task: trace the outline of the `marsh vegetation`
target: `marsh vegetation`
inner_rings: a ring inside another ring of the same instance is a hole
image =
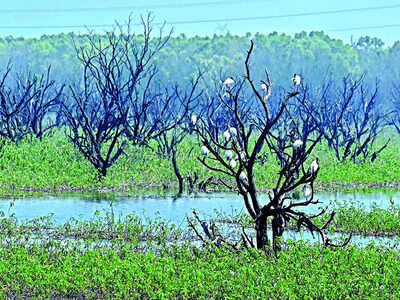
[[[172,61],[170,71],[161,63],[169,49],[170,33],[154,35],[150,15],[141,19],[142,33],[136,34],[130,26],[117,25],[114,30],[102,35],[71,35],[71,44],[77,59],[73,76],[62,78],[49,67],[46,72],[19,72],[11,60],[0,73],[0,191],[4,197],[77,191],[86,192],[136,192],[141,189],[151,193],[158,188],[177,198],[212,191],[237,192],[242,213],[207,216],[199,210],[189,214],[180,226],[161,219],[144,219],[136,214],[115,214],[112,200],[107,211],[97,212],[89,219],[74,217],[56,223],[51,215],[28,219],[20,218],[13,214],[14,199],[10,201],[0,220],[0,294],[5,297],[29,298],[73,297],[88,298],[320,298],[370,297],[382,298],[399,296],[399,251],[396,236],[400,228],[399,205],[391,200],[386,207],[365,208],[349,203],[319,202],[318,190],[336,187],[399,187],[399,88],[392,82],[379,82],[357,69],[347,75],[338,69],[322,82],[311,80],[315,74],[297,71],[293,76],[259,63],[257,46],[262,49],[264,36],[256,36],[241,53],[243,73],[229,67],[216,71],[215,67],[208,70],[201,63],[180,78],[164,77],[175,70]],[[390,238],[390,244],[351,243],[351,236]],[[362,39],[354,48],[341,47],[346,55],[372,46]],[[295,37],[300,41],[313,39],[302,34]],[[280,39],[275,35],[270,35],[268,42]],[[301,239],[289,237],[295,231]]]

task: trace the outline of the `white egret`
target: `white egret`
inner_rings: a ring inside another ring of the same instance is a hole
[[[210,152],[208,148],[206,146],[202,146],[201,149],[201,153],[206,156],[208,156],[209,152]]]
[[[292,145],[293,148],[296,149],[302,146],[303,145],[303,141],[301,139],[297,139]]]
[[[230,135],[233,137],[237,136],[237,129],[233,127],[230,127],[229,130]]]
[[[232,159],[230,162],[230,167],[234,169],[236,166],[237,165],[236,160]]]
[[[239,179],[243,181],[247,180],[247,177],[245,173],[243,172],[241,172],[239,176]]]
[[[227,129],[223,134],[224,137],[226,141],[229,141],[231,137],[231,135],[229,131]]]
[[[194,126],[195,126],[197,121],[197,117],[194,113],[191,117],[191,121],[193,125]]]
[[[267,89],[267,84],[263,81],[261,79],[261,89],[264,91],[268,90]]]
[[[246,156],[245,152],[244,151],[240,151],[239,155],[240,155],[241,160],[245,160]]]
[[[229,98],[230,96],[231,95],[227,92],[226,92],[221,96],[225,99],[225,98]]]
[[[232,159],[233,155],[232,151],[231,150],[227,150],[225,153],[225,158],[229,160]]]
[[[295,73],[292,79],[294,86],[299,86],[301,83],[301,79],[300,75],[299,75]]]
[[[310,172],[308,173],[314,174],[318,171],[319,167],[318,160],[320,159],[316,158],[312,161],[312,162],[310,166],[308,171]]]
[[[235,83],[235,82],[234,78],[230,76],[231,77],[229,77],[222,83],[225,85],[230,85]]]
[[[234,159],[237,160],[239,159],[239,157],[240,155],[240,158],[242,161],[245,161],[246,156],[244,151],[240,151],[239,154],[239,156],[237,154]]]
[[[310,189],[308,186],[305,186],[303,190],[304,196],[306,198],[308,198],[312,193],[311,187]]]

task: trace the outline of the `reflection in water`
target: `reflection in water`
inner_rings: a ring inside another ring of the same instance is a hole
[[[204,215],[211,216],[215,215],[215,210],[227,214],[236,214],[245,211],[242,199],[237,193],[205,193],[190,196],[186,195],[179,198],[173,196],[157,195],[127,196],[120,195],[114,196],[99,194],[77,194],[50,196],[39,198],[19,198],[12,200],[14,205],[10,208],[10,199],[0,200],[0,209],[6,213],[10,212],[15,214],[18,219],[27,219],[54,214],[54,222],[63,223],[72,217],[87,220],[91,219],[96,211],[109,211],[112,204],[115,216],[126,215],[132,213],[152,219],[161,216],[165,219],[176,224],[181,224],[188,215],[195,209]],[[400,202],[400,193],[390,193],[379,191],[364,193],[358,192],[324,192],[316,193],[315,197],[323,203],[305,208],[309,212],[314,212],[319,208],[328,205],[332,208],[345,205],[359,207],[368,211],[375,206],[385,209],[390,207],[391,201],[397,206]],[[266,194],[261,194],[260,199],[261,203],[266,203],[268,198]]]

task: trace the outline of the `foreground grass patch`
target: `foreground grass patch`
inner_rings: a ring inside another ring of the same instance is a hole
[[[353,246],[342,249],[330,249],[302,243],[289,244],[285,250],[279,253],[278,259],[266,255],[246,252],[211,251],[195,252],[185,249],[170,251],[156,255],[152,252],[140,253],[109,250],[69,251],[56,250],[51,252],[43,250],[38,246],[27,249],[23,246],[14,245],[10,248],[0,247],[0,282],[2,295],[9,297],[32,297],[45,298],[58,296],[63,297],[110,298],[116,299],[125,298],[157,299],[176,298],[184,299],[193,298],[265,299],[344,298],[400,298],[400,259],[398,251],[374,247],[360,248]]]
[[[352,244],[344,248],[329,248],[307,242],[286,240],[277,257],[252,250],[233,251],[200,245],[192,231],[188,231],[163,221],[145,221],[134,215],[114,219],[112,213],[97,214],[89,221],[73,219],[65,224],[55,224],[50,216],[20,222],[14,217],[2,217],[0,224],[0,298],[29,298],[44,299],[51,298],[118,299],[269,299],[303,299],[308,298],[337,299],[350,298],[391,299],[400,297],[400,254],[398,247],[392,248],[370,244],[364,247]],[[342,230],[349,220],[363,213],[356,210],[343,208],[337,217]],[[369,218],[386,211],[372,211],[364,214]],[[382,219],[384,226],[391,220]]]

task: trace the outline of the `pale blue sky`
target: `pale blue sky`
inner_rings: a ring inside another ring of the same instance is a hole
[[[215,33],[225,33],[227,30],[234,34],[257,33],[255,32],[268,33],[275,31],[291,34],[302,31],[323,30],[331,36],[349,42],[351,37],[355,39],[361,36],[367,35],[379,37],[388,45],[400,39],[400,1],[389,1],[369,0],[359,1],[343,0],[329,1],[319,0],[289,1],[267,0],[230,1],[222,0],[166,0],[148,1],[140,0],[136,1],[128,0],[70,0],[66,1],[42,0],[0,0],[0,36],[8,35],[30,37],[39,37],[43,34],[51,34],[61,32],[86,32],[85,28],[72,26],[113,24],[115,19],[121,22],[125,21],[131,12],[135,17],[152,10],[157,21],[165,21],[173,26],[175,34],[184,33],[188,35],[211,35]],[[102,32],[105,28],[97,27],[96,32]],[[48,26],[56,28],[41,28]]]

